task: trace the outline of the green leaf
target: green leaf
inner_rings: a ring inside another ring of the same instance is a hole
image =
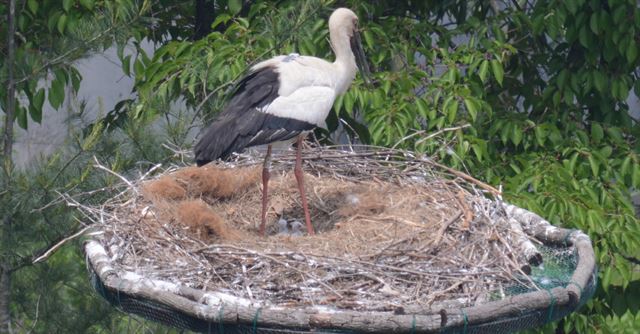
[[[232,15],[235,15],[239,13],[242,8],[242,0],[229,0],[228,4],[229,10]]]
[[[598,163],[593,155],[589,155],[588,160],[589,163],[594,177],[598,177],[599,175],[599,163]]]
[[[557,83],[559,88],[563,89],[566,83],[568,75],[568,71],[566,69],[562,69],[564,70],[561,70],[557,77]]]
[[[416,101],[418,112],[422,117],[427,118],[428,118],[428,107],[425,101],[421,98],[417,98]]]
[[[58,109],[62,104],[64,100],[64,78],[56,76],[56,77],[52,82],[51,87],[49,90],[49,94],[48,98],[51,105],[54,109]]]
[[[600,154],[604,157],[602,158],[609,158],[611,155],[613,151],[613,150],[611,146],[605,146],[599,150]]]
[[[67,21],[67,17],[66,14],[62,14],[58,20],[57,24],[57,28],[60,33],[63,34],[66,26]]]
[[[144,65],[143,65],[141,60],[140,59],[136,59],[134,62],[134,71],[136,74],[137,75],[142,75],[144,72]],[[164,76],[161,78],[159,79],[164,79]]]
[[[558,16],[556,11],[551,17],[550,15],[548,20],[545,20],[547,24],[547,31],[549,35],[552,39],[555,39],[558,35],[561,28],[561,24],[559,21]]]
[[[634,168],[632,168],[632,186],[636,188],[639,188],[640,186],[640,165],[636,164],[634,164]]]
[[[618,5],[613,11],[613,22],[616,26],[620,26],[624,23],[623,20],[626,14],[626,6],[622,5]]]
[[[81,80],[82,80],[82,77],[80,73],[76,70],[72,70],[71,75],[70,74],[72,85],[74,92],[78,92]]]
[[[130,67],[131,55],[127,55],[122,61],[122,69],[125,75],[130,76]]]
[[[486,82],[487,74],[488,73],[489,61],[487,60],[485,60],[481,62],[479,69],[478,74],[480,78],[483,83]]]
[[[385,94],[386,95],[388,94],[391,88],[391,84],[392,84],[391,80],[387,80],[383,83],[382,87],[383,91]]]
[[[223,23],[226,24],[231,18],[232,17],[225,13],[218,14],[216,18],[211,25],[212,28],[216,28],[219,24]]]
[[[607,79],[605,75],[602,72],[598,71],[594,71],[593,74],[594,84],[597,90],[601,93],[605,91],[607,83]]]
[[[353,113],[353,109],[355,101],[353,94],[349,93],[345,94],[344,95],[344,110],[345,110],[347,114],[352,115]]]
[[[598,34],[599,34],[598,18],[597,13],[595,13],[590,16],[590,27],[593,33],[597,35]]]
[[[577,162],[577,160],[580,155],[578,152],[575,152],[572,156],[569,161],[569,171],[572,175],[573,174],[575,173],[575,169]]]
[[[33,105],[30,105],[29,108],[29,114],[32,120],[36,122],[37,123],[41,123],[42,117],[42,111],[41,107],[40,109],[35,108]]]
[[[515,126],[514,125],[511,137],[511,141],[513,142],[515,146],[517,146],[521,143],[523,135],[522,129],[519,128],[521,127]]]
[[[535,127],[534,128],[534,132],[536,139],[537,142],[539,146],[544,146],[544,145],[546,138],[546,130],[541,126],[537,126]]]
[[[345,94],[342,94],[335,99],[334,104],[334,108],[333,108],[336,112],[340,112],[341,108],[342,109],[344,102],[344,98]],[[377,96],[377,94],[374,94],[374,100]]]
[[[603,129],[600,124],[596,123],[597,122],[592,122],[591,127],[591,136],[592,140],[596,143],[598,143],[602,140],[604,136],[604,132]]]
[[[69,12],[70,9],[73,2],[73,0],[62,0],[62,3],[64,11]]]
[[[478,105],[476,101],[471,98],[465,98],[464,101],[465,106],[467,111],[471,117],[472,121],[475,121],[477,116],[478,109]]]
[[[629,174],[629,168],[631,165],[631,157],[629,154],[623,161],[620,168],[620,173],[623,178],[628,174]]]
[[[610,285],[611,279],[612,267],[607,267],[605,270],[603,275],[602,276],[602,287],[603,287],[605,292],[608,292],[608,289]]]
[[[95,0],[79,0],[80,4],[84,7],[89,10],[92,10],[94,6]]]
[[[500,85],[501,87],[502,85],[504,74],[504,70],[502,64],[496,59],[492,59],[491,62],[491,66],[493,74],[496,79]]]
[[[36,14],[39,6],[39,1],[37,0],[28,0],[27,2],[27,6],[32,13],[35,14]]]
[[[629,43],[626,50],[626,55],[627,61],[632,64],[635,60],[638,54],[638,47],[635,40],[633,39],[629,39]]]
[[[31,106],[41,112],[43,107],[45,95],[45,92],[43,88],[40,88],[36,93],[33,98],[31,102]]]
[[[553,94],[552,101],[554,106],[558,106],[561,100],[562,96],[560,92],[561,91],[557,91]]]
[[[24,129],[27,129],[28,125],[27,115],[27,111],[23,107],[19,106],[17,106],[16,111],[16,119],[19,126]]]
[[[62,68],[60,67],[54,70],[55,78],[61,80],[63,84],[66,84],[67,82],[67,72]]]
[[[443,78],[451,83],[455,83],[458,78],[459,78],[459,72],[457,68],[455,67],[450,67],[449,70],[441,77]]]
[[[588,31],[586,26],[582,26],[579,31],[579,35],[578,36],[580,44],[584,46],[586,48],[588,48],[589,42],[589,38]]]
[[[447,119],[449,123],[453,123],[456,118],[457,113],[459,105],[458,101],[454,98],[447,108]]]
[[[576,13],[578,9],[578,5],[576,1],[574,0],[570,1],[565,1],[563,2],[571,14],[576,14]]]
[[[373,35],[370,30],[364,30],[362,33],[365,40],[366,44],[368,48],[374,48],[376,44],[375,43],[373,36]]]

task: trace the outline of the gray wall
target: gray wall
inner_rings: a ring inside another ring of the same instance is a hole
[[[78,94],[75,96],[67,89],[65,101],[62,107],[58,110],[54,110],[46,100],[41,125],[30,120],[27,131],[18,127],[14,149],[15,164],[19,168],[23,168],[43,157],[47,156],[63,148],[73,133],[83,125],[93,121],[113,108],[117,102],[131,96],[130,92],[133,86],[133,80],[123,74],[115,48],[110,48],[104,52],[76,62],[77,68],[83,77]],[[86,104],[84,108],[80,107],[83,102]],[[49,83],[42,82],[47,86]]]

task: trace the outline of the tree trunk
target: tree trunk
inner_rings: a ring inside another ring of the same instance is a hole
[[[7,37],[7,56],[6,60],[7,76],[6,89],[7,87],[7,100],[5,106],[5,120],[3,138],[3,170],[6,176],[3,189],[9,189],[11,181],[13,140],[13,127],[15,116],[15,90],[13,66],[15,55],[15,42],[14,38],[15,32],[15,0],[9,0],[9,5],[7,19],[8,26]],[[10,333],[11,327],[10,307],[10,290],[11,268],[7,258],[0,257],[0,334]],[[11,217],[6,213],[7,216],[3,217],[0,226],[0,242],[6,247],[11,230]],[[6,253],[3,249],[2,253]]]
[[[3,138],[3,145],[4,165],[3,167],[8,181],[8,177],[12,168],[13,131],[13,127],[15,116],[15,87],[13,75],[13,66],[15,54],[15,42],[14,38],[15,32],[15,0],[10,0],[7,20],[8,24],[7,43],[7,56],[6,60],[7,76],[6,86],[7,90],[7,98],[5,106],[5,120]]]
[[[11,328],[10,325],[11,320],[9,311],[10,295],[10,281],[11,277],[9,268],[7,268],[5,264],[1,264],[0,267],[0,334],[5,334],[10,333]]]
[[[195,26],[194,39],[198,40],[208,35],[211,31],[211,25],[214,20],[216,15],[215,10],[214,1],[208,0],[196,0]]]

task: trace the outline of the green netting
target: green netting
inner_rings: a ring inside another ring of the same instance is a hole
[[[534,281],[542,289],[550,290],[559,287],[577,286],[582,293],[577,303],[560,306],[552,301],[546,309],[538,310],[523,310],[517,314],[481,324],[459,326],[440,330],[439,333],[469,333],[512,333],[521,330],[539,327],[562,318],[582,306],[594,294],[597,280],[595,268],[587,285],[583,287],[570,280],[579,260],[575,247],[555,247],[542,245],[538,247],[543,259],[542,265],[533,268],[528,278]],[[256,312],[254,324],[250,325],[226,325],[197,318],[175,309],[157,301],[137,298],[126,293],[106,288],[99,276],[94,270],[90,268],[91,281],[97,292],[111,304],[124,312],[136,315],[170,326],[181,329],[204,333],[308,333],[308,330],[291,328],[263,327],[259,325],[260,312]],[[499,300],[507,297],[536,291],[523,284],[515,283],[501,291],[494,291],[494,300]],[[337,330],[314,330],[313,333],[353,333],[353,331]],[[527,277],[518,277],[523,281]]]
[[[537,286],[548,291],[554,288],[575,285],[582,291],[579,302],[575,305],[560,307],[552,302],[546,310],[525,311],[517,315],[479,325],[452,328],[441,332],[443,333],[511,333],[526,329],[540,327],[550,322],[556,321],[566,316],[580,307],[593,296],[597,283],[597,269],[593,272],[588,285],[584,287],[572,282],[571,278],[576,268],[578,261],[578,256],[574,247],[561,247],[537,246],[543,257],[543,264],[538,267],[533,267],[529,278],[535,282]],[[510,296],[532,292],[531,288],[521,284],[515,284],[505,291],[505,296]]]

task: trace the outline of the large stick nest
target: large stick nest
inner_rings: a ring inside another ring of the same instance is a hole
[[[528,264],[540,256],[526,252],[533,247],[529,238],[508,217],[499,202],[487,199],[483,192],[495,190],[463,174],[447,169],[428,159],[400,151],[363,148],[346,151],[326,147],[303,150],[305,184],[313,225],[318,233],[314,237],[304,234],[304,217],[293,173],[293,151],[274,154],[270,186],[267,237],[259,237],[261,203],[261,155],[240,155],[230,162],[213,164],[205,167],[174,167],[128,183],[127,189],[99,207],[83,209],[96,221],[101,222],[99,240],[118,269],[145,277],[227,294],[271,305],[298,307],[314,305],[340,309],[379,311],[429,308],[435,303],[455,303],[458,307],[471,306],[499,298],[503,291],[514,284],[526,288],[535,288],[534,283],[527,280]]]

